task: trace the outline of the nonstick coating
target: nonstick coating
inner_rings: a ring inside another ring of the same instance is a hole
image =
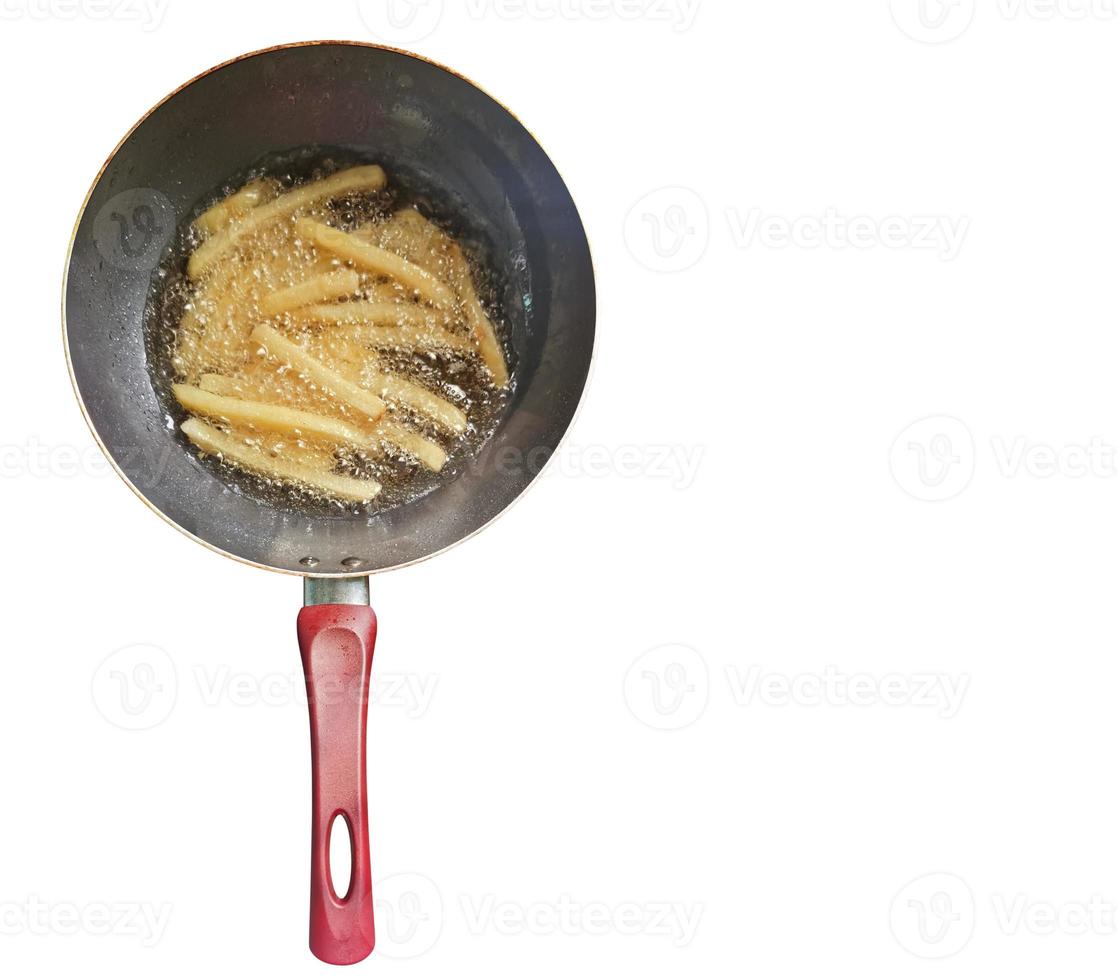
[[[122,475],[139,495],[182,531],[233,557],[276,570],[317,575],[349,575],[407,564],[443,550],[482,528],[521,493],[557,445],[576,409],[587,377],[593,346],[595,307],[593,272],[583,227],[563,181],[536,141],[506,109],[462,77],[408,53],[362,44],[324,42],[278,48],[244,56],[208,72],[171,95],[129,133],[96,180],[75,228],[64,291],[65,335],[75,386],[95,434]],[[497,433],[458,478],[410,504],[370,516],[300,512],[288,503],[269,504],[229,488],[217,468],[203,464],[171,423],[149,375],[143,326],[155,266],[169,233],[230,178],[278,152],[317,145],[350,151],[403,173],[460,209],[495,264],[518,367],[518,388]]]

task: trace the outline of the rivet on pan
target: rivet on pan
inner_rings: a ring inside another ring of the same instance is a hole
[[[307,567],[314,567],[319,564],[319,560],[314,557],[308,556],[300,559],[300,564],[301,564]]]
[[[341,560],[341,565],[347,568],[356,568],[363,564],[363,559],[355,557],[348,557]]]

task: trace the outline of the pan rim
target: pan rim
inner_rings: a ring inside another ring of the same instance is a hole
[[[425,554],[388,566],[365,572],[296,570],[258,562],[222,548],[184,528],[150,500],[128,476],[112,455],[94,424],[78,383],[71,354],[66,309],[69,276],[77,234],[97,186],[121,149],[150,116],[181,92],[200,80],[228,66],[277,51],[309,47],[346,46],[387,51],[420,61],[460,79],[496,103],[523,128],[546,156],[565,186],[566,181],[550,156],[535,135],[505,104],[467,76],[448,66],[412,51],[378,43],[344,39],[325,39],[283,43],[251,51],[225,60],[189,78],[151,106],[126,132],[114,147],[91,182],[76,217],[66,251],[61,294],[61,322],[64,353],[71,384],[83,418],[98,447],[116,474],[146,507],[179,532],[217,554],[251,567],[299,578],[327,578],[334,579],[364,577],[411,566],[441,554],[473,537],[509,510],[551,465],[559,447],[567,437],[581,410],[593,372],[597,344],[591,343],[585,378],[568,423],[556,442],[555,450],[507,504],[480,525],[461,537]],[[590,266],[591,283],[597,282],[589,234],[579,216]],[[596,311],[593,331],[596,336]]]

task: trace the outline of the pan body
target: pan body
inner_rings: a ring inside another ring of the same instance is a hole
[[[217,550],[260,567],[318,576],[351,575],[405,565],[443,550],[485,526],[523,491],[554,450],[573,417],[587,378],[594,340],[595,294],[589,249],[579,216],[563,181],[536,141],[508,110],[455,73],[407,53],[363,44],[323,42],[277,48],[244,56],[200,76],[165,99],[126,136],[93,185],[74,232],[64,290],[64,331],[73,380],[89,424],[112,463],[140,497],[179,529]],[[272,155],[309,146],[325,147],[385,166],[391,183],[395,171],[463,215],[493,266],[516,362],[516,390],[494,436],[456,478],[409,504],[379,513],[309,512],[287,503],[269,503],[231,487],[218,468],[200,461],[177,430],[176,419],[153,383],[145,341],[145,313],[158,286],[156,269],[176,229],[231,178]]]

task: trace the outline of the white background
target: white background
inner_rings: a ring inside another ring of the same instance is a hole
[[[483,534],[436,560],[372,580],[380,626],[369,760],[379,948],[357,971],[395,977],[754,977],[1109,976],[1117,959],[1114,728],[1117,551],[1114,94],[1117,15],[1103,0],[928,2],[597,0],[437,3],[387,16],[382,2],[274,3],[2,0],[4,361],[0,414],[5,520],[6,665],[0,691],[0,973],[12,977],[191,977],[251,970],[277,977],[328,974],[306,949],[309,752],[294,633],[300,583],[223,560],[161,523],[98,460],[65,372],[57,309],[67,238],[90,181],[124,131],[171,88],[223,59],[270,44],[312,38],[386,39],[455,67],[507,103],[539,138],[568,182],[591,236],[599,288],[598,344],[591,386],[559,460],[517,506]]]

